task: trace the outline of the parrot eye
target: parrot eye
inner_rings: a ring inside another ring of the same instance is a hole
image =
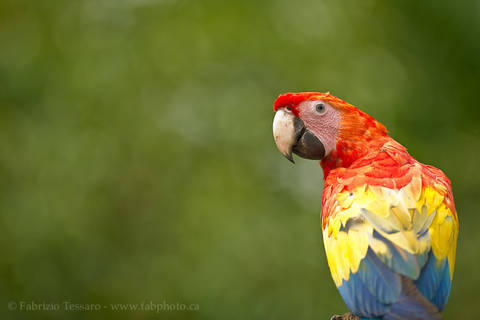
[[[323,114],[326,110],[325,105],[322,103],[320,103],[315,106],[317,112],[321,114]]]
[[[288,111],[291,111],[291,107],[288,105],[284,108]]]

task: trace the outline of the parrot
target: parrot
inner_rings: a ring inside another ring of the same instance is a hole
[[[441,313],[447,303],[453,279],[459,224],[454,202],[450,180],[440,169],[421,163],[409,154],[404,146],[392,138],[384,125],[351,104],[327,92],[289,92],[278,96],[274,103],[273,135],[277,149],[294,164],[292,153],[302,158],[319,161],[323,171],[324,186],[322,198],[321,227],[325,252],[332,279],[350,312],[343,315],[335,315],[331,319],[441,319]]]

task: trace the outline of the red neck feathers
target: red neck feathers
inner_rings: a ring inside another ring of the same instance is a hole
[[[336,150],[332,151],[331,154],[321,161],[321,165],[324,171],[324,178],[325,180],[331,170],[341,167],[348,167],[356,160],[367,154],[370,151],[380,148],[386,141],[391,140],[387,133],[386,128],[372,117],[356,108],[352,105],[336,97],[329,96],[335,98],[326,100],[332,105],[342,111],[342,115],[340,129],[337,138]]]

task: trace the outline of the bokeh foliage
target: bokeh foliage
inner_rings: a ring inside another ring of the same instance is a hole
[[[330,91],[376,117],[418,160],[442,168],[452,180],[461,224],[455,279],[445,318],[470,318],[477,314],[480,296],[479,249],[480,241],[478,205],[479,194],[480,124],[479,98],[480,84],[480,6],[478,1],[456,1],[306,0],[299,1],[139,0],[70,0],[60,1],[0,0],[0,225],[1,319],[55,319],[156,319],[328,319],[331,314],[347,311],[328,273],[319,224],[323,175],[317,163],[299,159],[294,167],[276,151],[271,134],[272,104],[277,95],[286,91]],[[200,304],[199,312],[16,312],[7,310],[7,302],[22,300],[85,303],[138,303],[144,301]]]

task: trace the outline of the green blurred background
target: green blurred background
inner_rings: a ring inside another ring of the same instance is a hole
[[[405,145],[418,160],[442,168],[452,180],[461,225],[455,277],[451,297],[445,312],[447,318],[472,318],[477,314],[480,297],[479,249],[480,123],[479,99],[480,85],[480,3],[476,1],[394,1],[314,0],[294,1],[92,0],[46,1],[0,0],[0,233],[0,318],[5,319],[156,319],[327,319],[333,314],[347,311],[328,273],[319,223],[323,175],[316,161],[298,160],[294,167],[274,147],[271,129],[273,116],[272,103],[278,94],[288,91],[329,91],[359,107],[385,124],[395,138]],[[141,302],[199,304],[198,311],[150,312],[105,310],[94,312],[25,312],[8,310],[8,301],[95,303],[101,304]]]

